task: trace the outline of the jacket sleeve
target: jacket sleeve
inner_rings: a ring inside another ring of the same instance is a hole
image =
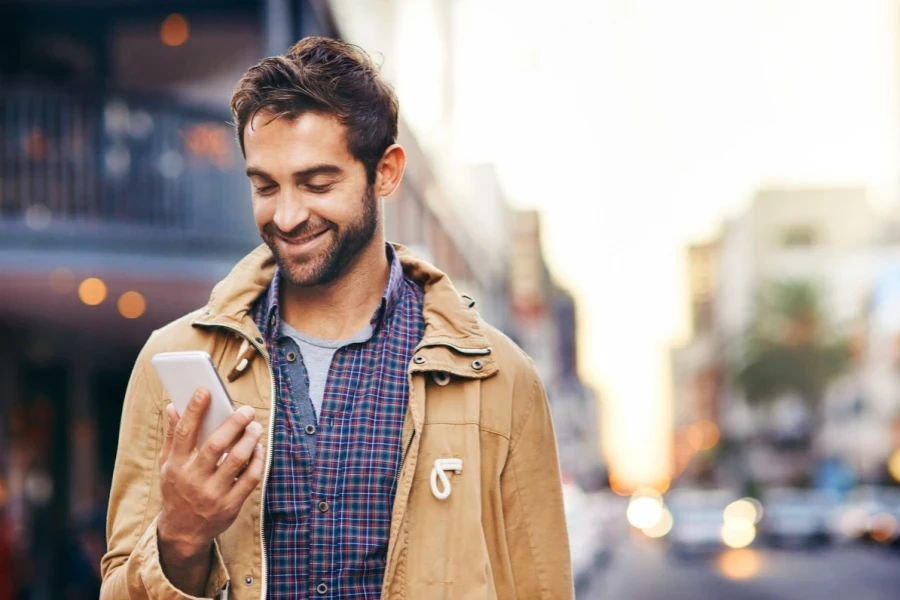
[[[151,353],[146,346],[138,359],[129,382],[124,403],[107,520],[107,552],[101,562],[102,579],[101,600],[185,600],[193,598],[174,587],[165,576],[159,558],[157,539],[157,520],[161,507],[161,497],[157,459],[165,438],[166,419],[162,398],[154,378],[149,374]],[[206,597],[218,596],[229,579],[217,544],[214,559],[205,591]]]
[[[562,483],[555,436],[547,397],[543,386],[533,366],[529,371],[528,381],[524,386],[528,400],[517,407],[523,413],[520,419],[514,418],[509,454],[501,477],[501,484],[507,540],[517,597],[538,600],[570,600],[575,597],[562,491]]]

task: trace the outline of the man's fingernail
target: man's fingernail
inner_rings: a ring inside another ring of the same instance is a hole
[[[253,408],[249,406],[242,406],[238,411],[241,415],[247,418],[253,418],[255,412]]]
[[[201,400],[205,394],[205,390],[201,388],[199,388],[195,390],[193,398],[197,400]]]
[[[248,428],[251,433],[258,435],[262,433],[262,425],[258,422],[254,421],[249,424]]]
[[[254,449],[254,451],[258,454],[262,454],[263,452],[263,447],[261,444],[257,444]]]

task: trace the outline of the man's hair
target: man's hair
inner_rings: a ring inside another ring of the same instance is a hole
[[[339,40],[321,37],[307,37],[294,44],[284,55],[266,58],[248,70],[236,86],[230,104],[240,148],[244,152],[244,130],[258,112],[264,111],[272,114],[274,119],[283,118],[294,119],[309,111],[332,115],[346,127],[348,149],[352,155],[364,164],[370,185],[374,182],[376,168],[386,149],[397,141],[399,103],[393,89],[380,75],[378,67],[363,49]]]

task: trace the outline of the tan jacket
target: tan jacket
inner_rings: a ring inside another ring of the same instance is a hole
[[[394,504],[382,598],[436,600],[489,599],[570,599],[574,596],[556,445],[546,394],[532,363],[509,339],[483,322],[443,273],[397,246],[404,271],[425,289],[424,314],[427,329],[409,367],[411,387],[403,438],[405,451]],[[161,600],[190,598],[169,584],[159,562],[155,521],[162,506],[157,459],[166,431],[165,406],[169,401],[149,361],[161,351],[206,350],[224,377],[238,365],[241,346],[246,341],[259,353],[227,388],[236,405],[251,404],[266,432],[261,441],[267,451],[266,478],[271,460],[267,443],[273,427],[273,380],[264,344],[250,314],[252,305],[270,283],[275,267],[270,251],[263,245],[240,262],[214,290],[207,306],[154,332],[138,358],[126,393],[108,517],[108,552],[102,560],[102,600]],[[262,542],[265,478],[244,504],[236,522],[216,541],[216,559],[208,581],[206,597],[221,595],[237,600],[266,598],[266,561]],[[462,458],[462,473],[448,473],[452,494],[439,501],[431,491],[430,476],[437,458]]]

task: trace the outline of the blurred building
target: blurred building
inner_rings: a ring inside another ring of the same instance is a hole
[[[787,483],[805,475],[813,477],[826,459],[839,461],[866,480],[880,475],[891,449],[891,433],[900,401],[900,387],[895,363],[896,347],[895,304],[889,299],[900,259],[892,225],[872,209],[862,188],[835,189],[773,189],[760,192],[747,212],[726,222],[718,240],[688,249],[690,301],[694,325],[691,339],[672,353],[673,391],[676,419],[676,456],[694,458],[701,437],[690,424],[710,420],[722,434],[725,445],[701,457],[722,458],[736,444],[744,448],[741,464],[713,460],[717,478],[751,477],[764,483]],[[743,351],[746,331],[753,320],[759,291],[765,283],[794,280],[810,281],[820,289],[823,312],[841,335],[851,339],[856,357],[850,372],[834,380],[821,402],[819,414],[812,413],[797,396],[785,395],[764,406],[750,407],[733,383],[734,371]],[[813,436],[812,446],[805,449],[779,447],[780,441],[799,434]],[[697,475],[697,461],[685,460],[686,476]]]
[[[510,287],[514,328],[519,343],[532,358],[546,387],[555,424],[563,472],[586,487],[597,487],[604,466],[599,448],[597,394],[582,381],[577,371],[578,353],[576,304],[570,293],[557,286],[545,262],[541,247],[540,215],[535,211],[519,211],[514,215],[513,240],[510,268]]]
[[[689,341],[672,349],[670,354],[672,385],[674,474],[685,479],[709,480],[712,476],[713,457],[706,453],[718,442],[719,406],[724,366],[719,354],[714,316],[716,295],[719,279],[720,239],[689,246],[686,253],[691,334]]]

